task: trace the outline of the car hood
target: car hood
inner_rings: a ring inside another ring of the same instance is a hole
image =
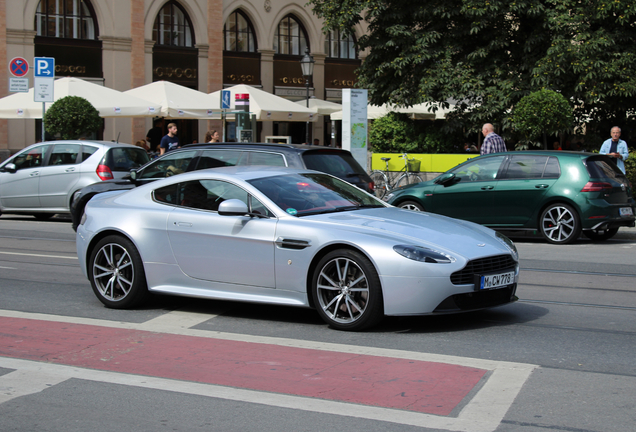
[[[451,218],[426,212],[418,212],[391,207],[387,208],[368,209],[303,217],[309,219],[337,225],[337,229],[341,229],[345,226],[356,231],[409,244],[424,245],[439,248],[443,248],[470,259],[491,255],[508,254],[512,252],[502,241],[498,239],[495,231],[474,223]]]

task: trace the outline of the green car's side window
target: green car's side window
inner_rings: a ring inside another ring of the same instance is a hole
[[[505,179],[528,179],[551,178],[558,178],[560,174],[560,170],[557,158],[540,155],[513,155],[510,159],[507,169],[503,177]]]
[[[497,175],[505,156],[497,156],[474,160],[459,167],[456,170],[452,171],[456,176],[459,179],[463,182],[468,181],[487,181],[497,179]]]

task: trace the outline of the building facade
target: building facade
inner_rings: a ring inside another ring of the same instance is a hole
[[[305,4],[305,0],[0,0],[0,97],[8,96],[9,62],[16,57],[25,57],[30,63],[35,56],[54,57],[56,61],[56,77],[74,76],[123,91],[155,81],[166,80],[208,93],[237,84],[248,84],[293,101],[306,99],[306,86],[299,62],[307,47],[316,62],[310,86],[310,95],[339,103],[342,89],[352,87],[355,82],[355,70],[361,62],[361,56],[354,48],[355,37],[343,37],[337,32],[323,33],[322,23]],[[0,159],[41,139],[38,120],[0,120]],[[149,118],[104,119],[103,139],[131,142],[144,138],[153,121]],[[305,123],[261,122],[256,136],[261,140],[270,135],[305,136]],[[180,121],[180,134],[186,142],[203,139],[206,129],[220,129],[220,121]],[[329,124],[320,119],[311,125],[311,135],[322,142],[329,138]],[[355,35],[362,35],[365,29],[362,25],[354,30]],[[29,72],[31,87],[33,74]]]

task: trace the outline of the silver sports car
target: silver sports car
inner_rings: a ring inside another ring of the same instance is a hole
[[[487,308],[514,302],[519,271],[517,250],[508,237],[480,225],[423,212],[414,212],[393,207],[342,180],[324,173],[275,167],[230,167],[192,172],[158,181],[132,190],[108,192],[96,196],[89,202],[77,232],[77,250],[80,264],[96,295],[109,308],[130,308],[139,304],[151,293],[156,293],[315,308],[323,319],[335,329],[358,330],[377,324],[384,315],[400,316],[450,313]]]

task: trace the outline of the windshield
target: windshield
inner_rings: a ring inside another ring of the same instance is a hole
[[[357,210],[361,208],[378,207],[386,207],[385,204],[356,187],[336,178],[323,174],[306,173],[308,174],[296,174],[263,178],[249,181],[254,186],[264,194],[283,210],[292,215],[299,216],[305,216],[315,214]]]

